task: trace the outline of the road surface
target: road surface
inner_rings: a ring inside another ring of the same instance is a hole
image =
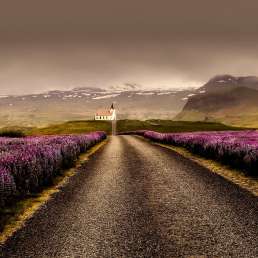
[[[193,256],[220,257],[258,257],[258,205],[257,198],[236,186],[196,164],[167,149],[151,144],[134,136],[115,136],[99,151],[93,155],[89,161],[85,163],[79,171],[61,191],[29,220],[25,227],[15,234],[1,251],[2,257],[108,257],[189,257]]]

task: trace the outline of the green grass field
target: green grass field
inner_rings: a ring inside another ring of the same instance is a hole
[[[160,132],[180,132],[201,131],[236,130],[241,130],[247,128],[233,127],[218,123],[206,122],[189,122],[183,121],[161,120],[148,120],[144,121],[136,120],[117,120],[117,133],[119,133],[137,130],[152,130]],[[40,135],[63,134],[76,134],[85,133],[93,131],[105,131],[109,134],[111,134],[111,122],[107,121],[82,120],[80,121],[72,121],[59,124],[51,125],[47,127],[42,128],[30,127],[16,127],[2,128],[0,131],[1,136],[1,132],[9,131],[20,131],[27,135]]]
[[[161,132],[180,132],[203,131],[212,131],[233,130],[240,130],[243,128],[228,126],[220,123],[206,122],[195,122],[183,121],[161,120],[148,120],[144,121],[136,120],[119,120],[117,126],[117,130],[118,132],[122,132],[138,130],[151,130]]]

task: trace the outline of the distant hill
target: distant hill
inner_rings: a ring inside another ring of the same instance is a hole
[[[150,90],[142,89],[139,85],[127,83],[118,87],[111,87],[108,89],[85,87],[75,88],[71,90],[63,91],[56,90],[40,94],[35,94],[19,96],[0,96],[0,127],[17,125],[22,126],[44,126],[50,124],[73,120],[89,119],[93,119],[95,113],[98,109],[109,108],[113,101],[118,110],[118,119],[148,119],[152,118],[167,119],[172,119],[177,113],[181,111],[187,100],[187,97],[192,94],[194,90],[190,89],[185,90],[173,89],[161,90],[163,89]]]
[[[252,76],[248,76],[236,77],[229,75],[217,75],[211,79],[204,85],[200,88],[199,87],[199,91],[205,91],[206,93],[219,92],[223,92],[231,90],[240,87],[244,87],[258,90],[258,77]]]
[[[195,121],[205,121],[226,123],[231,125],[251,127],[254,126],[258,128],[258,77],[252,76],[240,77],[236,77],[229,75],[218,75],[211,79],[204,85],[197,89],[156,89],[152,90],[144,89],[136,83],[127,83],[106,89],[90,87],[80,87],[65,91],[55,90],[40,94],[36,94],[13,96],[0,96],[0,127],[11,126],[42,126],[74,120],[82,120],[93,119],[95,112],[100,109],[108,108],[113,102],[118,110],[118,119],[136,119],[140,120],[153,119],[169,119]]]
[[[213,78],[207,83],[196,91],[193,96],[189,98],[182,111],[174,118],[178,120],[201,121],[216,121],[234,125],[251,127],[250,126],[258,127],[258,77],[235,77],[228,75],[221,75]]]

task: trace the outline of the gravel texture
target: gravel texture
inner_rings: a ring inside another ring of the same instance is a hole
[[[244,190],[191,161],[186,159],[170,150],[152,144],[133,136],[115,136],[110,139],[109,143],[91,157],[80,169],[77,175],[71,178],[69,183],[36,213],[34,217],[27,222],[25,226],[12,237],[1,250],[1,257],[113,257],[195,257],[199,256],[212,257],[258,257],[258,206],[257,197],[253,196]]]

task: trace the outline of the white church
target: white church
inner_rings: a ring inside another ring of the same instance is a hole
[[[109,110],[107,110],[97,111],[95,115],[95,120],[102,120],[115,121],[116,119],[116,111],[114,107],[114,106],[113,102]]]

